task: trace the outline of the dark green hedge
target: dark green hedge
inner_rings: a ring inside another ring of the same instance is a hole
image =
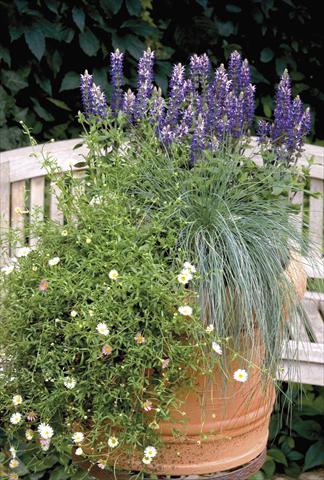
[[[93,72],[96,80],[108,90],[107,73],[109,51],[117,47],[127,52],[127,83],[133,86],[136,70],[136,61],[147,44],[157,51],[156,73],[158,82],[165,91],[167,84],[167,76],[173,63],[179,61],[186,62],[191,53],[208,52],[215,64],[225,61],[232,50],[239,49],[252,62],[253,80],[257,85],[259,102],[257,113],[261,116],[270,116],[274,86],[283,70],[287,65],[294,81],[294,94],[300,93],[304,101],[311,106],[314,118],[311,141],[323,139],[324,135],[319,125],[324,125],[323,103],[324,99],[323,86],[321,79],[323,32],[318,2],[297,0],[174,0],[0,0],[0,149],[8,149],[22,144],[24,140],[16,121],[23,119],[31,126],[36,137],[41,140],[53,137],[57,139],[72,137],[78,134],[75,116],[80,107],[78,90],[79,74],[86,68]]]

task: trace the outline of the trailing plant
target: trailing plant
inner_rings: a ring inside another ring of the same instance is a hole
[[[44,157],[44,166],[60,191],[59,204],[65,220],[63,226],[51,221],[29,222],[24,239],[12,230],[8,240],[14,255],[2,269],[1,279],[3,290],[0,307],[3,328],[0,341],[5,366],[0,377],[2,421],[13,449],[9,450],[8,465],[13,470],[19,467],[14,442],[17,435],[29,442],[31,451],[65,453],[75,448],[75,455],[86,456],[102,468],[120,452],[141,452],[144,471],[160,453],[159,425],[175,411],[182,414],[178,390],[194,384],[196,374],[209,376],[217,366],[225,382],[247,382],[256,370],[260,372],[265,389],[275,378],[283,341],[287,334],[286,317],[299,307],[289,271],[289,263],[304,245],[301,235],[295,228],[291,216],[295,211],[290,199],[295,190],[303,188],[304,174],[295,164],[310,126],[309,110],[303,110],[299,99],[292,100],[287,72],[283,76],[278,89],[273,123],[263,127],[260,141],[263,163],[257,167],[252,154],[247,153],[254,103],[254,88],[250,81],[248,62],[235,51],[230,58],[228,73],[222,65],[211,78],[209,57],[193,55],[187,79],[183,65],[175,65],[170,82],[170,96],[164,100],[153,84],[153,53],[149,48],[139,60],[137,91],[122,91],[122,54],[117,50],[111,56],[112,104],[108,105],[105,95],[87,71],[81,78],[81,90],[85,113],[79,116],[89,154],[77,165],[84,168],[84,177],[75,176],[72,171],[62,172],[54,158]],[[33,248],[21,245],[28,239],[38,239]],[[233,370],[233,358],[240,367]]]

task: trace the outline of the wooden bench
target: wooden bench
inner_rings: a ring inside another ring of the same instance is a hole
[[[41,219],[44,215],[45,201],[45,195],[49,195],[49,217],[56,222],[63,223],[63,216],[59,210],[55,193],[55,185],[49,187],[45,179],[45,173],[41,163],[41,156],[35,154],[43,149],[54,157],[63,171],[71,168],[75,171],[81,170],[73,167],[87,151],[84,147],[74,150],[72,149],[80,140],[69,140],[50,143],[44,146],[20,148],[0,154],[0,234],[5,234],[9,225],[23,233],[25,221],[30,221],[31,216],[18,214],[18,209],[32,211],[36,208]],[[324,386],[324,293],[307,292],[303,300],[307,317],[299,320],[299,326],[298,331],[290,330],[290,339],[285,346],[282,356],[282,368],[278,375],[280,379],[287,380],[289,375],[290,380],[305,383]],[[323,232],[324,202],[324,148],[311,145],[307,145],[300,163],[305,163],[311,156],[314,162],[311,167],[310,190],[322,194],[317,198],[312,197],[304,199],[302,193],[296,195],[294,201],[302,205],[302,209],[296,220],[301,229],[304,220],[307,220],[309,237],[316,262],[311,264],[304,258],[305,268],[309,278],[322,279],[324,284]],[[0,265],[5,262],[4,256],[0,261]],[[33,243],[34,239],[30,238],[28,242]]]

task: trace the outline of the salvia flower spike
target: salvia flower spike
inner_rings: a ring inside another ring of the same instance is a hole
[[[123,91],[123,68],[124,54],[117,50],[110,55],[110,72],[112,87],[111,108],[108,107],[105,95],[93,81],[93,76],[86,71],[81,77],[81,94],[84,114],[88,120],[94,115],[97,119],[106,117],[111,113],[115,116],[122,111],[130,123],[136,123],[146,119],[155,127],[156,134],[167,148],[174,143],[186,142],[190,147],[190,161],[193,165],[201,156],[204,150],[208,149],[213,151],[221,147],[224,142],[232,142],[235,146],[239,139],[247,135],[253,124],[255,104],[255,87],[251,82],[250,66],[248,60],[242,58],[239,52],[234,51],[230,56],[227,70],[222,63],[212,75],[210,60],[206,54],[199,55],[195,54],[190,57],[189,66],[189,78],[186,77],[185,66],[180,63],[174,65],[169,84],[168,97],[163,99],[161,89],[154,86],[153,79],[154,53],[149,47],[143,54],[138,63],[138,77],[136,94],[131,90]],[[295,160],[300,153],[306,136],[310,132],[311,118],[309,109],[305,110],[299,97],[292,99],[290,78],[286,69],[277,88],[273,122],[260,120],[257,127],[258,140],[267,148],[275,151],[278,159],[285,162]]]

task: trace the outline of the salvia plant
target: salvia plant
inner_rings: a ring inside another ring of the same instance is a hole
[[[174,66],[170,80],[168,97],[164,98],[154,84],[154,53],[149,48],[139,60],[137,90],[123,90],[123,54],[117,50],[110,56],[111,103],[87,71],[81,77],[81,91],[84,111],[79,116],[88,153],[78,167],[84,166],[84,177],[74,176],[72,171],[62,172],[53,158],[44,156],[44,164],[50,178],[57,186],[59,206],[64,216],[63,226],[49,220],[29,222],[24,235],[39,239],[32,248],[22,246],[14,231],[9,232],[12,256],[1,270],[0,341],[3,366],[0,377],[1,421],[10,443],[5,453],[7,473],[13,479],[25,465],[32,467],[36,457],[55,448],[65,456],[74,445],[76,454],[88,458],[106,469],[118,451],[139,451],[143,456],[143,470],[158,457],[160,445],[159,426],[175,410],[182,412],[176,390],[195,381],[193,372],[209,375],[217,364],[226,381],[246,382],[255,365],[255,358],[261,358],[258,367],[266,384],[275,380],[283,342],[287,334],[286,316],[290,313],[293,320],[298,304],[287,268],[295,253],[305,246],[301,233],[293,226],[291,195],[304,184],[306,173],[295,165],[310,125],[310,110],[304,110],[299,98],[292,99],[289,75],[284,73],[277,90],[273,123],[261,122],[258,127],[258,141],[263,161],[258,166],[247,149],[254,116],[255,87],[251,83],[248,61],[235,52],[231,55],[227,69],[222,64],[213,72],[207,55],[192,55],[188,68],[180,64]],[[234,357],[241,367],[233,371],[230,364]],[[24,445],[24,451],[16,451],[17,444]],[[21,215],[30,215],[27,208]]]
[[[191,164],[195,163],[204,150],[217,150],[225,143],[235,143],[248,134],[253,124],[255,103],[255,87],[251,82],[249,63],[237,51],[231,54],[227,70],[221,64],[212,74],[210,60],[206,54],[191,56],[187,77],[185,67],[180,63],[174,66],[170,80],[168,97],[164,99],[153,83],[154,52],[148,49],[139,60],[137,90],[123,92],[123,54],[117,50],[111,54],[110,74],[112,87],[111,103],[109,107],[106,98],[87,71],[81,77],[81,89],[84,112],[87,118],[94,116],[103,119],[123,113],[130,124],[135,124],[144,118],[152,123],[157,136],[166,147],[172,143],[187,142],[190,146]],[[311,117],[309,109],[304,110],[299,96],[292,98],[289,74],[285,69],[278,86],[275,103],[274,119],[273,123],[260,120],[257,127],[257,135],[259,142],[275,151],[277,159],[289,162],[295,160],[299,155],[306,136],[311,126]]]

